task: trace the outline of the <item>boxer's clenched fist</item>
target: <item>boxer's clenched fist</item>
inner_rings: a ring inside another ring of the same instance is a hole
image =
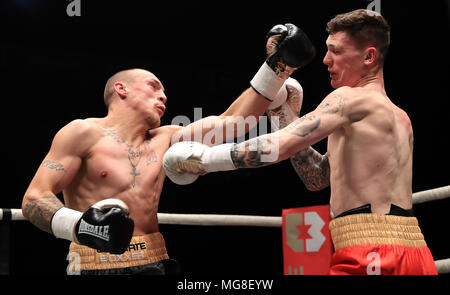
[[[236,169],[231,159],[230,153],[231,147],[235,144],[224,144],[212,147],[196,142],[185,141],[183,142],[179,142],[171,146],[165,154],[163,160],[163,166],[168,177],[175,183],[181,185],[189,184],[195,181],[199,175],[211,172],[232,170]]]
[[[129,245],[134,229],[134,222],[128,215],[128,208],[126,204],[120,200],[116,199],[106,199],[94,204],[84,213],[64,207],[60,209],[53,215],[51,225],[53,234],[58,238],[66,239],[98,250],[102,252],[107,252],[115,254],[120,254],[126,251]]]
[[[262,95],[270,101],[279,100],[281,96],[277,94],[284,83],[294,71],[298,68],[306,65],[314,59],[316,50],[314,46],[306,34],[299,28],[292,24],[280,24],[275,26],[268,32],[266,40],[266,49],[268,56],[266,60],[253,78],[250,83],[254,90]],[[276,107],[282,104],[285,101],[281,100],[276,102]]]

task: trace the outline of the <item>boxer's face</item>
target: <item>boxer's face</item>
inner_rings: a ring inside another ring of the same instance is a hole
[[[348,86],[352,87],[356,85],[359,80],[364,76],[364,51],[356,47],[352,39],[344,32],[339,32],[330,35],[326,41],[327,52],[322,62],[328,67],[328,71],[330,72],[331,84],[333,88],[338,88],[344,86]]]
[[[151,125],[155,125],[155,123],[158,127],[160,123],[160,119],[163,115],[165,111],[165,105],[167,98],[165,95],[163,85],[155,75],[147,71],[141,71],[136,74],[134,83],[130,90],[130,94],[134,96],[134,107],[144,114],[151,123]]]

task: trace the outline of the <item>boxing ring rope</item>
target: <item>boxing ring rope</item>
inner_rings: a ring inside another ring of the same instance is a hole
[[[271,227],[282,227],[282,217],[262,216],[236,215],[204,214],[182,214],[158,213],[158,217],[159,223],[164,224],[194,225],[213,226],[248,226]],[[450,186],[446,186],[414,193],[412,197],[412,202],[414,205],[431,201],[444,199],[450,197]]]
[[[158,213],[158,220],[160,224],[192,225],[203,226],[244,226],[267,227],[282,227],[282,217],[276,216],[263,216],[241,215],[206,214],[186,214],[164,213]],[[450,185],[428,190],[426,190],[414,193],[412,197],[412,204],[418,204],[448,198],[450,197]],[[26,220],[22,213],[22,209],[0,209],[0,220]],[[450,258],[435,261],[438,273],[450,273]]]
[[[412,201],[413,205],[423,203],[430,201],[445,199],[450,197],[450,185],[446,186],[445,186],[433,189],[413,193],[412,197]]]

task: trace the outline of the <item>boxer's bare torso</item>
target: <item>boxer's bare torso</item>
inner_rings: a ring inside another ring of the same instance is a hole
[[[392,103],[386,95],[372,86],[347,89],[353,99],[361,99],[365,110],[364,118],[350,118],[350,123],[336,129],[328,138],[328,157],[330,169],[330,181],[331,195],[330,204],[333,211],[336,215],[353,208],[367,204],[371,204],[372,212],[382,214],[388,213],[392,203],[405,209],[412,208],[412,160],[413,138],[411,123],[406,113]]]
[[[294,168],[308,189],[318,191],[330,185],[331,192],[330,205],[335,216],[348,210],[370,204],[373,213],[385,214],[389,212],[391,203],[407,210],[412,207],[412,167],[413,133],[410,120],[405,112],[392,103],[387,96],[381,79],[377,78],[354,87],[340,87],[328,95],[315,110],[294,121],[279,131],[280,160],[290,156]],[[324,137],[328,137],[327,155],[321,155],[312,148],[306,146],[317,142]],[[262,151],[270,145],[262,138],[259,143]],[[249,167],[249,160],[240,167]],[[248,156],[242,154],[243,160]]]
[[[86,131],[85,137],[92,137],[91,144],[86,151],[77,170],[74,174],[73,179],[63,191],[64,200],[67,207],[84,212],[94,203],[107,198],[116,198],[122,200],[128,205],[131,217],[135,223],[134,235],[140,235],[158,231],[157,210],[165,176],[162,167],[162,159],[165,152],[170,145],[171,136],[178,128],[174,126],[166,126],[153,129],[141,144],[133,147],[122,140],[118,134],[112,129],[105,128],[102,119],[88,119],[71,124],[85,125]]]
[[[139,69],[127,70],[122,78],[125,82],[107,83],[106,89],[112,93],[113,101],[109,104],[107,117],[74,120],[59,130],[55,136],[49,151],[36,172],[25,194],[22,204],[24,214],[34,225],[47,232],[52,232],[51,225],[52,216],[63,206],[82,212],[97,202],[109,198],[121,199],[129,207],[129,213],[135,224],[134,235],[142,235],[158,231],[157,210],[165,176],[162,166],[162,160],[173,139],[173,135],[180,140],[197,132],[201,141],[203,136],[218,126],[225,126],[228,116],[260,116],[270,103],[251,88],[244,91],[222,115],[203,118],[209,121],[208,127],[203,128],[203,120],[199,120],[185,127],[169,125],[160,127],[160,118],[164,115],[166,98],[162,84],[153,73]],[[63,191],[64,205],[55,195]],[[216,140],[226,140],[226,133],[222,133],[224,138]]]
[[[339,89],[329,96],[338,98],[336,103],[326,98],[312,115],[305,115],[310,119],[299,120],[305,122],[314,117],[335,116],[341,121],[344,116],[344,123],[332,130],[328,137],[327,153],[323,156],[310,147],[291,156],[291,161],[297,173],[309,190],[320,190],[331,185],[331,197],[330,202],[333,213],[337,215],[348,210],[371,203],[372,212],[383,214],[389,212],[391,203],[406,209],[412,208],[412,167],[413,133],[410,120],[405,112],[393,104],[387,96],[381,83],[377,80],[372,83],[358,87],[347,87]],[[288,127],[296,134],[303,124],[294,124]],[[280,115],[286,117],[284,121],[295,116],[284,114]]]
[[[315,131],[318,137],[328,136],[327,154],[323,157],[312,149],[294,154],[292,162],[298,173],[309,189],[318,190],[330,185],[331,191],[331,209],[335,215],[366,204],[371,204],[372,212],[382,214],[388,213],[392,203],[405,209],[412,208],[412,168],[413,134],[411,123],[406,113],[391,102],[385,91],[382,68],[377,67],[369,68],[365,63],[371,56],[367,49],[361,50],[345,32],[339,32],[328,36],[327,43],[328,50],[323,61],[330,73],[332,87],[336,89],[326,98],[313,113],[322,120]]]

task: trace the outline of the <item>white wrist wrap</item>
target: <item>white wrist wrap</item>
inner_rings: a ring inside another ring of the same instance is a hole
[[[272,101],[274,100],[277,94],[286,80],[278,76],[269,66],[265,61],[263,64],[250,82],[251,86],[259,93],[268,99]]]
[[[281,106],[286,100],[288,93],[287,95],[286,83],[290,78],[289,78],[281,87],[276,95],[273,100],[267,108],[269,110],[275,109]]]
[[[236,144],[231,143],[229,144],[223,144],[207,148],[204,152],[201,161],[203,166],[207,172],[223,171],[234,170],[236,169],[231,158],[231,148]]]
[[[75,227],[77,223],[81,217],[83,213],[81,212],[64,207],[60,208],[54,215],[51,222],[51,226],[53,234],[58,238],[69,240],[74,242],[78,242],[75,235]]]

